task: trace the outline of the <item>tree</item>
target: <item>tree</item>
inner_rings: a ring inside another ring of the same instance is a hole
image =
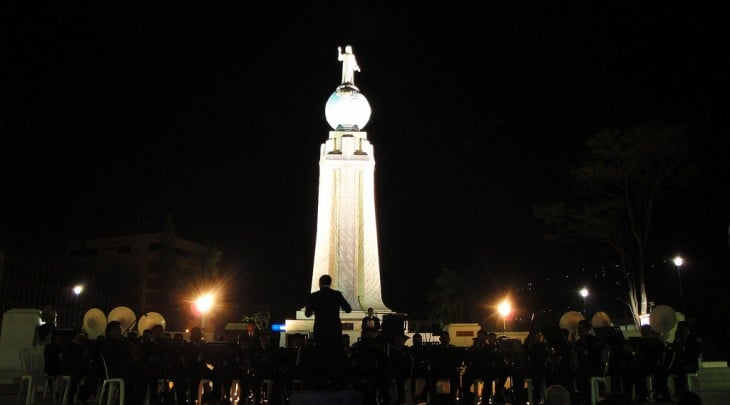
[[[469,287],[467,282],[457,271],[447,268],[442,268],[440,274],[435,278],[427,297],[432,306],[435,317],[445,324],[455,322],[464,321],[467,314],[467,309],[470,303],[469,296]]]
[[[683,128],[643,126],[620,131],[605,130],[589,138],[586,143],[588,155],[584,162],[572,171],[571,175],[580,206],[574,207],[563,201],[544,204],[534,207],[535,216],[553,228],[553,232],[545,236],[549,238],[585,237],[599,241],[617,254],[627,286],[623,302],[630,308],[636,326],[640,325],[640,315],[647,314],[648,301],[645,285],[645,276],[647,249],[655,206],[661,198],[684,185],[695,170],[686,162],[689,149]]]

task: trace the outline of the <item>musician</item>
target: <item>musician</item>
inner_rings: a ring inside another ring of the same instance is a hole
[[[469,376],[466,380],[470,385],[477,379],[481,379],[484,383],[481,395],[483,402],[488,402],[492,395],[492,382],[495,382],[495,390],[493,398],[497,401],[503,400],[504,390],[504,384],[506,380],[507,372],[505,360],[505,354],[501,348],[497,343],[497,337],[496,333],[481,330],[477,333],[477,337],[473,339],[473,344],[471,348],[471,367],[467,367],[472,371],[466,370]]]
[[[257,344],[260,342],[261,333],[256,329],[256,325],[254,321],[248,321],[246,324],[246,330],[241,332],[238,336],[238,343],[245,342],[253,342]]]
[[[443,331],[439,336],[439,346],[442,347],[455,347],[454,345],[450,343],[451,339],[450,340],[450,335],[448,331]]]
[[[70,388],[69,392],[73,393],[78,392],[78,400],[84,403],[96,389],[97,380],[91,371],[91,354],[86,337],[80,329],[74,329],[71,334],[71,338],[65,348],[63,354],[64,372],[71,377]]]
[[[465,360],[466,369],[463,373],[460,384],[456,380],[452,382],[452,385],[462,388],[461,392],[468,393],[475,380],[480,379],[484,381],[485,389],[487,384],[486,380],[489,369],[489,365],[488,350],[484,350],[487,343],[487,330],[480,329],[472,340],[472,344],[468,349]]]
[[[690,387],[687,386],[687,375],[693,373],[697,373],[699,366],[699,358],[701,354],[701,345],[699,337],[692,333],[688,321],[678,321],[675,333],[675,338],[671,346],[672,356],[674,361],[670,364],[670,369],[674,376],[675,386],[678,392],[688,391]]]
[[[101,347],[101,353],[106,363],[106,369],[108,373],[107,378],[121,378],[125,380],[126,395],[134,403],[141,403],[146,393],[146,386],[144,386],[144,373],[137,373],[133,365],[133,358],[130,349],[129,343],[122,333],[121,323],[118,321],[112,321],[107,324],[105,334],[105,338],[102,342]]]
[[[403,403],[405,393],[404,386],[406,380],[411,378],[414,360],[409,349],[405,344],[409,337],[401,331],[398,335],[392,336],[391,341],[390,354],[388,358],[388,369],[390,380],[394,380],[397,388],[397,397],[394,403],[401,404]]]
[[[491,390],[491,381],[495,382],[494,400],[498,403],[504,402],[504,389],[505,383],[510,372],[510,361],[508,356],[498,343],[497,336],[494,332],[487,333],[487,342],[485,347],[488,352],[489,366],[488,373],[485,380],[485,389]]]
[[[362,318],[361,327],[362,331],[366,332],[365,334],[369,337],[373,337],[380,331],[381,327],[381,323],[379,318],[374,315],[374,308],[368,308],[366,317]]]
[[[185,392],[189,389],[191,398],[196,398],[199,382],[203,378],[208,378],[212,375],[210,371],[206,366],[206,363],[203,355],[205,342],[202,331],[200,327],[193,327],[190,331],[189,340],[183,345],[182,352],[183,361],[185,370],[184,374],[186,378],[181,380],[177,385],[180,388],[178,392]],[[191,381],[189,387],[184,386],[187,380]]]
[[[641,338],[630,338],[630,342],[632,342],[634,351],[634,385],[638,402],[648,402],[649,398],[649,394],[647,380],[650,376],[656,375],[664,349],[664,345],[659,335],[651,330],[650,325],[642,325],[640,329]],[[662,382],[656,380],[652,385],[661,391]],[[663,386],[666,386],[666,378],[664,378]]]
[[[412,345],[410,348],[410,353],[413,360],[413,364],[410,388],[415,400],[424,399],[425,401],[426,393],[425,387],[428,387],[428,380],[430,376],[431,360],[431,346],[423,346],[422,335],[419,333],[414,333],[412,340]]]
[[[542,386],[545,381],[547,370],[547,366],[549,349],[545,341],[545,336],[541,330],[537,329],[532,329],[525,340],[525,349],[527,352],[527,374],[532,380],[533,399],[535,403],[541,403],[542,399]]]
[[[591,389],[590,384],[590,378],[595,376],[604,377],[603,345],[595,334],[593,334],[591,324],[586,320],[581,320],[578,324],[578,337],[573,347],[577,358],[576,382],[579,394],[583,398],[589,398]]]

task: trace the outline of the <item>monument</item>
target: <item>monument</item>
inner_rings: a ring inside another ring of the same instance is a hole
[[[363,129],[371,116],[371,109],[367,99],[354,84],[354,72],[361,71],[351,47],[347,45],[344,54],[338,46],[338,60],[342,62],[342,72],[340,84],[330,96],[325,105],[326,120],[332,129],[327,139],[321,146],[316,241],[312,277],[311,292],[319,289],[318,281],[320,276],[328,273],[333,279],[333,288],[341,291],[354,310],[349,314],[341,313],[344,329],[359,334],[360,321],[371,306],[379,316],[391,312],[382,301],[375,206],[374,181],[374,149]],[[313,318],[307,318],[301,309],[294,320],[286,320],[287,333],[312,331]]]

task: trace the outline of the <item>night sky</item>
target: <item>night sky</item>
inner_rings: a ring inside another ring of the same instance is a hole
[[[688,259],[684,288],[688,302],[720,289],[730,265],[728,226],[730,210],[728,156],[730,76],[730,22],[725,12],[688,4],[651,6],[642,2],[517,7],[510,2],[461,5],[371,7],[338,3],[338,8],[314,9],[305,4],[271,5],[278,2],[245,2],[236,8],[172,2],[15,4],[1,5],[0,40],[0,159],[1,163],[0,242],[7,250],[61,250],[67,240],[160,231],[166,215],[172,213],[178,236],[203,243],[216,242],[223,252],[225,265],[241,276],[235,291],[243,311],[269,307],[280,316],[290,316],[303,305],[309,290],[315,237],[319,147],[330,130],[324,116],[324,103],[339,83],[341,65],[337,60],[337,46],[353,45],[361,70],[354,79],[374,110],[366,130],[375,148],[377,209],[384,300],[394,311],[424,312],[430,282],[443,266],[461,270],[477,265],[490,275],[491,284],[474,288],[509,290],[559,273],[591,278],[580,270],[612,265],[612,257],[541,240],[545,229],[531,214],[534,203],[569,198],[568,172],[584,155],[584,140],[602,129],[653,123],[686,126],[691,149],[690,160],[701,173],[690,185],[658,202],[648,293],[660,303],[676,304],[676,274],[666,260],[679,252]],[[546,291],[548,295],[574,294],[571,281],[561,289]],[[592,290],[601,290],[600,280],[593,280]]]

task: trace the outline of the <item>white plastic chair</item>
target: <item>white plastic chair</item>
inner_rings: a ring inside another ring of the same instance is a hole
[[[52,399],[54,405],[60,400],[60,404],[64,405],[68,404],[68,399],[71,381],[71,377],[67,375],[56,376],[44,375],[45,383],[43,390],[43,398],[45,399],[50,388]],[[60,395],[62,391],[63,395]]]
[[[16,399],[16,403],[19,403],[20,401],[24,385],[26,388],[26,397],[25,404],[30,405],[35,403],[35,399],[36,391],[38,391],[42,378],[43,360],[42,353],[34,352],[29,349],[25,349],[20,352],[20,359],[23,370],[23,374],[20,382]]]
[[[203,395],[208,392],[212,391],[213,387],[213,381],[209,379],[201,379],[199,382],[198,389],[197,404],[202,404]]]
[[[115,390],[118,390],[119,405],[124,405],[125,401],[125,381],[121,378],[109,378],[108,366],[105,357],[100,353],[104,368],[105,376],[106,377],[101,386],[98,397],[98,405],[103,405],[103,399],[105,392],[107,395],[107,405],[111,405],[113,399],[115,398],[116,394]]]
[[[602,377],[595,376],[590,378],[591,394],[591,405],[597,405],[599,400],[600,392],[600,388],[601,382],[605,386],[608,392],[609,383],[606,378]]]

